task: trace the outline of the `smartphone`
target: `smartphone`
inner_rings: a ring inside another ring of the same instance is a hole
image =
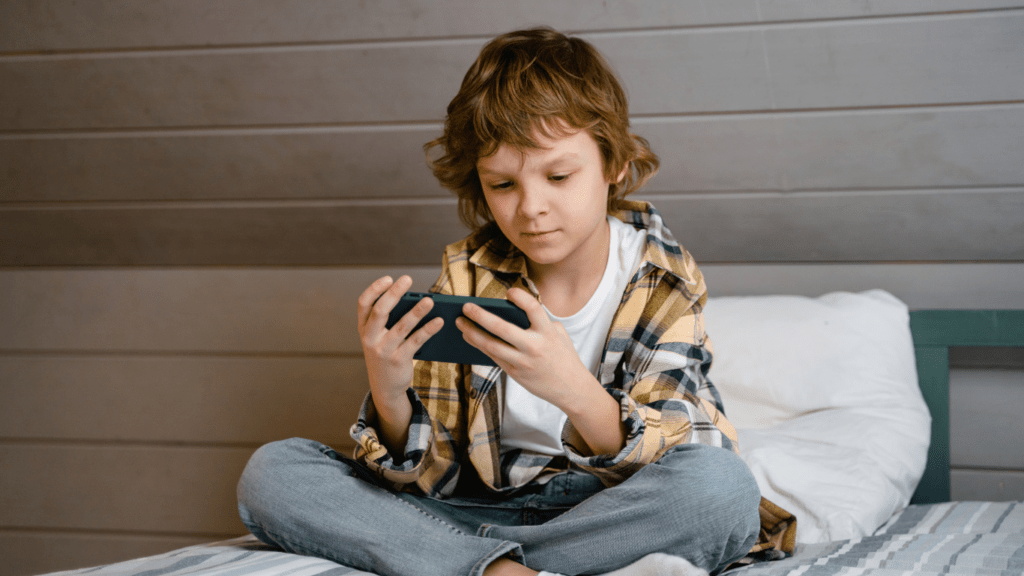
[[[463,305],[471,302],[515,325],[525,329],[530,325],[526,312],[508,300],[467,296],[457,296],[411,291],[403,295],[390,313],[386,325],[389,329],[396,323],[423,298],[430,297],[435,304],[425,317],[418,323],[413,333],[435,317],[444,318],[444,324],[440,332],[431,337],[414,355],[414,359],[461,364],[497,366],[493,360],[477,348],[465,341],[461,331],[455,326],[455,319],[462,315]]]

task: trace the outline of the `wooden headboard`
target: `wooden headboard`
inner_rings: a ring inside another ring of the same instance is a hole
[[[1024,310],[912,310],[910,319],[916,354],[919,383],[932,417],[932,435],[925,472],[912,498],[912,503],[944,502],[950,500],[949,365],[949,348],[958,346],[981,347],[1024,347]]]

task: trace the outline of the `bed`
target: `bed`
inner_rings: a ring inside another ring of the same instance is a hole
[[[949,348],[957,346],[1024,346],[1024,311],[911,311],[891,294],[876,290],[860,293],[834,293],[815,298],[785,296],[710,299],[704,315],[715,345],[715,364],[711,376],[723,395],[728,415],[740,432],[741,455],[746,459],[766,496],[798,516],[798,544],[789,558],[740,566],[727,572],[736,576],[941,574],[1024,575],[1024,502],[950,502],[949,413]],[[327,561],[284,553],[246,536],[99,567],[62,572],[62,576],[206,576],[244,574],[275,576],[333,576],[370,574]],[[766,388],[764,381],[786,384]]]

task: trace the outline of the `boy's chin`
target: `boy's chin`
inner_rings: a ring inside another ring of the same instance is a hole
[[[556,265],[562,262],[566,259],[567,255],[553,250],[525,250],[521,247],[519,247],[523,253],[529,265],[534,266],[551,266]]]

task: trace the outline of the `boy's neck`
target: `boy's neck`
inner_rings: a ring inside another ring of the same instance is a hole
[[[565,318],[573,315],[584,307],[596,291],[603,277],[607,265],[610,240],[610,226],[605,222],[602,232],[588,245],[581,248],[560,262],[548,264],[538,264],[527,259],[528,274],[540,293],[542,302],[549,311],[556,316]]]

